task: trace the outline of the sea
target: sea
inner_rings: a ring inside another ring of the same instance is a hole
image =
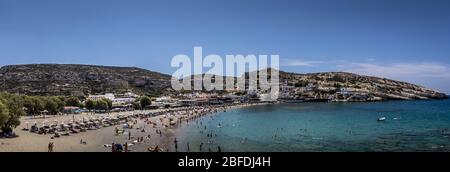
[[[441,152],[450,151],[450,100],[441,100],[388,101],[382,102],[342,103],[335,102],[299,103],[288,103],[261,105],[232,109],[211,115],[180,125],[175,131],[173,137],[177,138],[177,151],[204,152],[331,152]],[[384,122],[377,120],[385,116]]]

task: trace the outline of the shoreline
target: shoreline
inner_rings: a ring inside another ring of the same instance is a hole
[[[0,152],[48,152],[48,143],[52,142],[54,145],[53,151],[58,152],[112,152],[111,144],[116,143],[129,145],[129,151],[136,152],[148,152],[149,148],[153,148],[157,146],[164,151],[171,150],[170,148],[175,144],[171,137],[174,131],[180,129],[180,124],[191,121],[220,112],[221,111],[252,106],[270,104],[268,103],[247,103],[245,104],[237,104],[221,106],[192,107],[165,109],[143,110],[121,112],[117,112],[101,114],[90,113],[58,115],[59,116],[46,116],[46,118],[26,117],[21,118],[21,124],[13,131],[20,137],[12,138],[0,138]],[[104,127],[94,130],[89,130],[75,134],[72,133],[68,136],[62,136],[56,139],[53,134],[38,134],[23,130],[25,128],[29,128],[35,123],[39,126],[47,124],[56,123],[54,124],[73,122],[73,118],[77,122],[100,117],[113,117],[120,115],[126,116],[126,120],[117,125],[113,125],[108,127]],[[124,124],[130,127],[123,127]],[[120,129],[120,133],[116,132]]]
[[[68,120],[72,119],[73,115],[52,116],[51,118],[47,118],[21,117],[21,125],[14,130],[20,137],[14,138],[0,138],[0,152],[47,152],[47,147],[50,141],[55,143],[54,152],[112,152],[112,143],[129,144],[129,152],[149,152],[149,148],[153,149],[157,146],[164,152],[175,152],[175,139],[178,139],[178,152],[190,152],[186,150],[186,138],[191,137],[190,135],[185,135],[185,131],[189,131],[189,126],[191,125],[203,127],[205,119],[217,118],[213,116],[222,113],[225,109],[227,112],[235,109],[258,106],[271,105],[274,103],[257,103],[253,104],[236,104],[225,106],[196,107],[165,109],[145,110],[105,114],[97,114],[85,113],[74,116],[78,120],[84,117],[95,116],[121,115],[128,114],[129,116],[127,123],[134,126],[131,128],[122,129],[124,123],[94,130],[88,130],[88,131],[52,139],[50,135],[39,134],[21,130],[26,127],[27,123],[31,126],[34,121],[42,122],[46,120],[50,122],[56,120]],[[207,132],[202,133],[203,137],[199,142],[208,143],[209,140],[216,140],[215,136],[211,137],[206,137],[209,132],[209,127]],[[198,152],[198,143],[197,142],[190,142],[191,152]],[[116,127],[124,132],[116,134],[115,129]],[[227,151],[227,145],[218,144]],[[176,122],[172,125],[170,124],[171,118]],[[296,103],[275,103],[276,104],[298,104]],[[394,118],[392,122],[400,122],[399,117],[396,121]],[[193,113],[194,109],[199,113]],[[129,139],[128,133],[132,133]],[[216,152],[215,146],[212,151]],[[372,122],[376,123],[375,118]],[[202,126],[201,121],[204,121]],[[337,102],[330,102],[334,104]]]

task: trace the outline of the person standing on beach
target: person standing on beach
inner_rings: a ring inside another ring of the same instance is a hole
[[[175,152],[177,152],[178,146],[178,142],[176,138],[174,140],[175,148]]]
[[[128,140],[131,140],[131,131],[129,131],[128,134]]]
[[[115,147],[116,149],[115,143],[112,143],[111,146],[111,152],[116,152]]]
[[[53,152],[53,142],[49,142],[48,147],[48,152]]]
[[[155,145],[157,146],[154,148],[154,152],[160,152],[159,145]]]
[[[188,141],[187,144],[187,151],[190,152],[190,146]]]

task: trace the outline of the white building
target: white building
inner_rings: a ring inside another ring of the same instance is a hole
[[[134,95],[128,96],[123,96],[117,97],[113,94],[111,93],[107,93],[103,95],[89,95],[88,100],[98,101],[102,99],[107,99],[112,101],[113,106],[120,106],[125,105],[132,104],[136,99]]]
[[[116,106],[125,105],[131,104],[137,99],[133,98],[114,98],[116,99],[112,100],[113,104],[113,106]]]
[[[89,95],[88,99],[90,100],[97,101],[103,99],[108,99],[112,101],[115,99],[115,95],[111,93],[107,93],[103,95]]]

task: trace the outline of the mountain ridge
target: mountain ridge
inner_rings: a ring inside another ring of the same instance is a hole
[[[97,94],[109,92],[119,93],[131,91],[141,94],[159,95],[166,93],[174,93],[170,86],[170,81],[172,77],[170,75],[136,67],[109,66],[97,65],[73,64],[21,64],[19,65],[7,65],[0,68],[0,91],[4,91],[12,93],[20,93],[34,95],[65,95],[84,96],[90,94]],[[292,95],[298,98],[324,98],[332,95],[344,88],[361,92],[365,92],[373,96],[388,100],[393,99],[428,99],[447,98],[446,94],[421,86],[406,82],[372,76],[368,76],[345,72],[319,72],[302,74],[290,72],[279,71],[280,77],[280,83],[286,86],[295,87],[294,90],[311,89],[307,92],[293,91]],[[243,76],[248,76],[250,72],[246,72]]]

